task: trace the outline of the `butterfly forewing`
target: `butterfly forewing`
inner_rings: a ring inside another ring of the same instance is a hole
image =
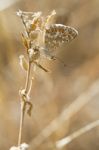
[[[63,43],[66,42],[66,43],[72,41],[78,34],[77,30],[69,26],[67,26],[60,24],[53,24],[51,25],[46,27],[45,34],[45,47],[50,50],[50,49],[54,49],[58,47]]]

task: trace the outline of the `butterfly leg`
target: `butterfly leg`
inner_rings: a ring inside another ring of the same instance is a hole
[[[46,72],[50,72],[46,69],[36,61],[33,61],[33,63],[41,69]]]

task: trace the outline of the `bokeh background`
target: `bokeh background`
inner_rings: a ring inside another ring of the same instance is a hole
[[[22,44],[20,33],[23,31],[23,26],[20,20],[16,15],[16,11],[20,9],[26,11],[41,11],[45,14],[49,14],[49,12],[55,9],[57,13],[55,20],[56,23],[60,23],[71,26],[75,28],[79,31],[78,37],[70,43],[64,44],[60,49],[59,47],[57,55],[68,65],[65,67],[58,61],[52,62],[44,59],[43,65],[47,68],[51,70],[51,74],[47,74],[38,68],[34,74],[35,78],[32,89],[31,93],[32,97],[32,102],[34,106],[33,112],[31,117],[26,115],[25,119],[23,141],[29,144],[31,150],[58,150],[59,148],[54,144],[59,140],[70,135],[90,123],[99,119],[99,0],[30,0],[0,0],[0,150],[5,150],[9,149],[13,145],[17,145],[18,134],[19,130],[20,109],[19,90],[24,86],[26,74],[20,67],[19,62],[19,55],[22,54],[26,55],[26,53]],[[87,132],[76,138],[61,148],[63,150],[99,150],[99,126]]]

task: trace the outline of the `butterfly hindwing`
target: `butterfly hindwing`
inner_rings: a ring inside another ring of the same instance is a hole
[[[54,24],[47,26],[45,32],[45,46],[47,49],[51,49],[50,48],[54,49],[58,47],[63,43],[66,42],[66,43],[72,41],[78,34],[77,30],[69,26],[67,26],[60,24]]]

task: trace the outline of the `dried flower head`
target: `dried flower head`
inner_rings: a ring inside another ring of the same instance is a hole
[[[61,24],[51,24],[52,17],[53,18],[56,14],[55,10],[54,10],[47,16],[42,16],[42,12],[28,12],[20,11],[19,9],[19,12],[17,14],[22,20],[23,23],[26,31],[22,36],[23,42],[27,50],[29,57],[30,61],[33,62],[34,60],[38,60],[42,55],[41,52],[41,48],[43,51],[45,56],[47,57],[47,55],[51,56],[54,50],[62,45],[62,43],[67,43],[71,41],[78,35],[78,31],[72,27],[63,25]]]

